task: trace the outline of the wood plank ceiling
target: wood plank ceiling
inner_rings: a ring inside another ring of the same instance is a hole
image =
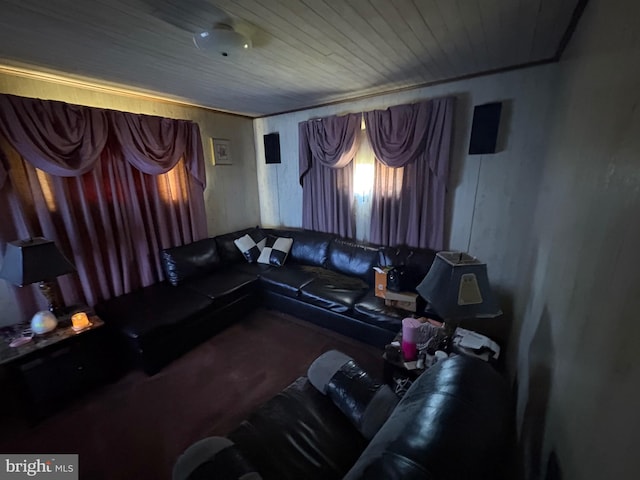
[[[62,73],[69,77],[95,80],[97,84],[120,85],[201,106],[253,116],[266,115],[458,78],[465,76],[553,59],[568,27],[579,0],[88,0],[0,0],[0,65],[27,67],[37,71]],[[229,24],[252,39],[253,49],[225,57],[215,52],[196,49],[192,40],[193,34],[219,23]]]

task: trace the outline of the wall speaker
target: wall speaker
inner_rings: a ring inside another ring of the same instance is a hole
[[[264,134],[265,164],[281,164],[280,146],[279,137],[279,133]]]
[[[487,154],[496,153],[496,148],[502,105],[501,101],[487,104],[475,106],[474,111],[469,148],[469,154]]]

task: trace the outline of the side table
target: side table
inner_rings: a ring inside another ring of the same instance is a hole
[[[385,347],[385,352],[383,356],[384,363],[383,374],[384,381],[394,390],[397,395],[402,396],[414,380],[424,372],[425,368],[408,369],[405,364],[400,347],[394,345],[398,340],[394,340],[393,342]]]
[[[91,325],[82,331],[76,332],[71,327],[71,313],[58,316],[58,325],[56,329],[43,335],[34,336],[32,341],[18,347],[9,347],[10,341],[28,326],[26,325],[14,325],[0,329],[0,364],[6,367],[25,401],[28,412],[34,419],[39,419],[53,412],[91,388],[114,379],[118,372],[109,353],[108,337],[105,331],[103,322],[89,307],[82,307],[69,308],[69,312],[84,311],[88,314]]]

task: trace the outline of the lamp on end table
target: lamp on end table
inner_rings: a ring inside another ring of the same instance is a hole
[[[444,320],[445,336],[445,342],[451,343],[452,336],[461,320],[481,318],[492,318],[503,314],[489,284],[486,265],[467,253],[444,251],[438,253],[428,273],[415,290],[426,300],[437,314]]]
[[[59,250],[53,241],[40,237],[8,242],[3,263],[0,269],[0,277],[19,287],[38,282],[41,291],[48,303],[48,310],[55,314],[59,313],[63,306],[56,289],[55,279],[62,275],[74,272],[75,268]]]

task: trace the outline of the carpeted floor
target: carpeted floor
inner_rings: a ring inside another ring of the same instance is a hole
[[[260,309],[247,318],[215,336],[173,363],[155,376],[149,377],[140,372],[131,372],[117,382],[106,386],[81,398],[68,408],[33,427],[20,426],[14,418],[0,418],[0,425],[14,425],[10,433],[6,428],[0,438],[0,453],[78,453],[80,457],[80,478],[95,480],[110,479],[169,480],[172,466],[177,456],[194,441],[210,435],[223,435],[239,424],[251,411],[305,373],[309,364],[324,351],[338,349],[351,356],[372,374],[382,376],[382,351],[277,312]]]

